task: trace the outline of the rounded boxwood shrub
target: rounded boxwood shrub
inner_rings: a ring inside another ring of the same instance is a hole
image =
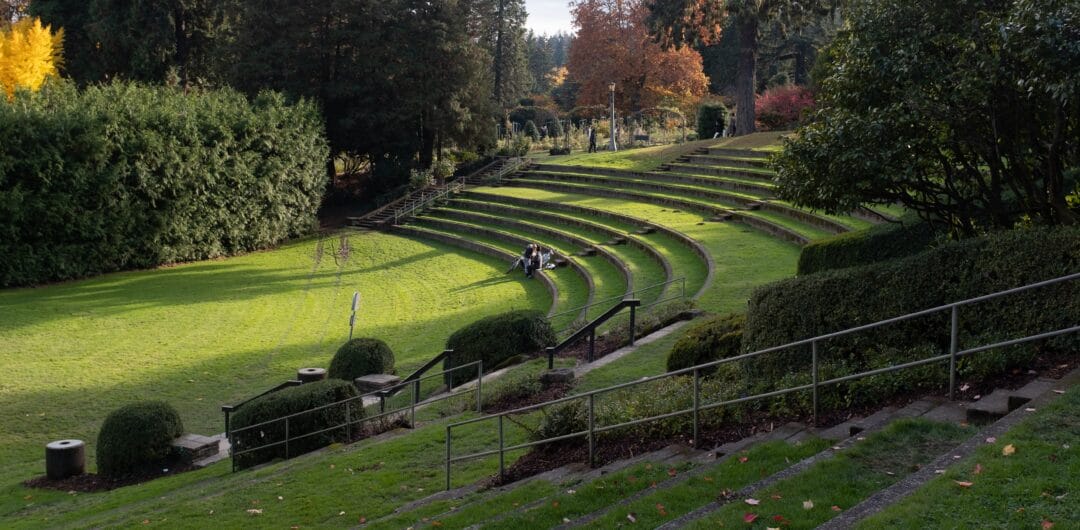
[[[171,442],[183,433],[183,425],[180,417],[172,406],[162,401],[148,401],[129,404],[113,411],[105,419],[98,435],[96,453],[98,472],[104,476],[117,477],[140,471],[147,466],[159,462],[172,454]]]
[[[347,407],[343,405],[327,407],[312,411],[318,407],[340,402],[359,395],[352,383],[338,379],[328,379],[284,389],[255,399],[245,404],[233,414],[230,424],[233,440],[234,459],[238,468],[249,467],[279,458],[288,458],[324,447],[335,442],[346,442],[348,434],[360,432],[361,424],[355,424],[366,416],[360,400],[352,400]],[[291,415],[288,421],[289,442],[287,448],[284,443],[244,453],[256,448],[285,441],[286,422],[277,420]],[[354,423],[350,429],[345,428],[346,409]],[[304,435],[327,429],[331,430],[298,438]],[[258,425],[270,422],[248,430],[243,429],[248,426]],[[330,429],[340,424],[340,429]]]
[[[746,318],[744,314],[728,314],[710,317],[688,329],[679,339],[669,353],[667,360],[667,371],[674,371],[737,355],[740,351]],[[715,372],[715,368],[707,371],[709,373]]]
[[[373,374],[391,374],[394,370],[394,354],[386,343],[378,339],[372,338],[354,338],[342,345],[334,356],[330,364],[328,374],[330,378],[346,380],[352,382],[355,378]]]
[[[447,349],[453,349],[453,354],[447,357],[443,364],[446,370],[480,360],[485,371],[490,371],[514,356],[532,353],[557,343],[555,333],[550,324],[541,312],[534,310],[517,310],[480,319],[460,329],[450,336],[447,342]],[[447,382],[456,386],[475,378],[477,372],[471,368],[448,372],[445,377]]]

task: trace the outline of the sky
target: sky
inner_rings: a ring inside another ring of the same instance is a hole
[[[553,34],[559,31],[570,33],[572,29],[570,12],[568,6],[569,0],[526,0],[526,9],[528,13],[527,28],[531,29],[538,34]]]

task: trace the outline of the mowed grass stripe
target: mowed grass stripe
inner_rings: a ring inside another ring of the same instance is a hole
[[[698,307],[713,312],[744,312],[751,292],[755,287],[793,275],[800,250],[799,246],[776,239],[740,223],[707,223],[700,215],[646,202],[590,196],[585,193],[565,193],[536,188],[516,187],[478,188],[484,193],[575,205],[632,216],[679,231],[702,244],[714,258],[716,270],[714,280],[698,300]],[[641,237],[652,242],[662,239],[672,241],[676,246],[669,257],[677,270],[688,270],[688,290],[693,294],[706,276],[700,258],[685,246],[661,234],[651,234]],[[596,218],[597,222],[609,224],[607,219]]]
[[[643,198],[639,200],[655,198],[659,201],[666,199],[673,199],[693,204],[704,215],[709,215],[720,210],[733,211],[740,214],[765,220],[808,238],[813,239],[831,236],[832,232],[799,221],[780,213],[761,210],[754,211],[744,210],[742,206],[717,202],[710,199],[697,196],[692,193],[681,193],[669,190],[661,191],[654,191],[634,189],[628,191]],[[592,190],[608,189],[598,185],[584,184],[554,180],[540,179],[517,179],[513,185],[518,186],[536,186],[541,187],[550,184],[571,189],[576,193],[588,194]],[[614,200],[625,201],[636,200],[627,198]]]
[[[569,258],[582,267],[591,277],[594,288],[593,301],[622,297],[627,291],[626,279],[620,270],[612,263],[600,256],[588,257],[576,257],[572,255],[579,250],[566,242],[546,235],[499,224],[499,219],[492,218],[485,222],[453,219],[443,216],[439,209],[435,209],[423,215],[420,219],[435,219],[460,225],[464,227],[474,227],[496,233],[507,234],[535,242]],[[587,313],[590,317],[603,312],[608,308],[596,307],[589,308]],[[519,270],[515,274],[525,274]],[[519,254],[523,249],[517,249]]]
[[[558,289],[558,300],[555,310],[559,312],[585,305],[589,298],[588,286],[584,278],[571,268],[558,268],[543,272],[552,279]],[[466,240],[481,243],[504,251],[517,256],[523,250],[515,245],[499,239],[480,235],[434,227],[424,223],[423,217],[414,220],[409,226]],[[497,273],[503,277],[510,279],[528,282],[519,270],[514,274],[505,274],[511,264],[505,263]],[[551,324],[558,330],[563,329],[577,318],[573,315],[565,315],[555,319]],[[518,308],[535,307],[530,301],[522,301]],[[541,287],[540,282],[531,282]],[[536,307],[542,310],[547,308]]]
[[[513,205],[466,199],[457,199],[451,202],[450,208],[477,213],[492,215],[489,211],[481,209],[485,206],[496,206],[515,219],[536,224],[537,226],[560,230],[588,241],[595,245],[603,245],[614,235],[631,238],[641,242],[626,230],[613,230],[614,233],[578,226],[573,221],[592,221],[584,218],[574,218],[555,211],[544,211],[546,215],[566,221],[562,222],[529,214],[531,210]],[[655,256],[636,246],[628,244],[605,246],[606,250],[618,257],[625,263],[632,275],[633,288],[638,289],[659,284],[668,280],[664,268],[658,260],[666,260],[662,254]],[[643,303],[648,303],[659,296],[660,292],[654,289],[642,294]],[[612,230],[608,226],[596,223],[605,229]]]
[[[505,263],[453,247],[377,233],[348,235],[352,252],[338,281],[338,268],[326,246],[320,266],[313,268],[316,239],[299,240],[273,251],[144,271],[110,274],[89,280],[0,292],[0,360],[8,371],[0,387],[0,413],[5,419],[0,438],[0,485],[9,486],[43,472],[41,444],[60,438],[79,438],[91,443],[88,456],[93,470],[93,445],[99,426],[108,412],[124,404],[143,399],[163,399],[177,407],[188,431],[211,435],[224,430],[220,404],[238,402],[293,377],[301,366],[328,366],[332,353],[348,338],[348,312],[353,290],[363,295],[355,335],[382,338],[395,350],[399,371],[407,373],[443,349],[447,337],[462,325],[497,312],[526,307],[547,310],[551,299],[542,285],[503,275]],[[22,506],[23,489],[15,486],[0,493]]]
[[[558,211],[561,215],[605,225],[614,230],[629,233],[637,230],[646,224],[652,223],[652,219],[647,219],[635,213],[637,203],[613,199],[606,202],[611,208],[595,208],[600,211],[606,211],[639,218],[642,224],[629,224],[616,219],[589,215],[572,211],[558,210],[556,205],[575,200],[592,199],[586,195],[561,193],[537,188],[517,187],[499,187],[497,188],[477,188],[475,191],[485,194],[485,198],[490,197],[502,197],[544,201],[552,204],[552,211]],[[633,236],[651,246],[667,259],[671,265],[674,277],[686,277],[687,296],[692,296],[699,290],[708,274],[707,265],[700,256],[687,245],[667,234],[661,232]],[[572,204],[588,208],[593,207],[579,202]]]

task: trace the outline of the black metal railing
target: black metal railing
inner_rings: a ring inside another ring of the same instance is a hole
[[[636,310],[641,304],[641,299],[624,299],[576,331],[557,345],[546,348],[549,369],[554,368],[554,357],[563,350],[588,335],[589,345],[588,362],[593,362],[595,353],[596,329],[626,308],[630,308],[629,319],[629,344],[634,345],[636,318]]]

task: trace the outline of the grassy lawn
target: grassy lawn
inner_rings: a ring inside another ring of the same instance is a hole
[[[567,268],[559,268],[543,273],[549,276],[556,285],[558,290],[558,297],[556,311],[560,311],[580,307],[586,304],[588,297],[588,288],[584,278],[574,270]],[[437,228],[426,225],[423,218],[419,218],[410,225],[434,232],[448,235],[484,244],[515,255],[522,250],[517,245],[493,238],[469,233]],[[559,330],[569,325],[577,317],[568,314],[553,320],[552,325]],[[521,281],[527,281],[519,269],[514,275],[503,275]],[[500,274],[505,273],[508,264],[503,263]],[[537,284],[538,288],[544,289],[538,282],[530,282]]]
[[[716,145],[718,140],[710,139],[671,145],[665,145],[631,149],[614,152],[603,151],[595,153],[580,152],[569,155],[536,158],[537,162],[544,164],[565,165],[576,165],[620,169],[634,171],[647,171],[655,169],[662,164],[703,147],[710,147]]]
[[[630,245],[605,246],[605,249],[620,259],[630,270],[634,287],[641,288],[664,282],[666,278],[663,267],[643,249]],[[563,223],[531,216],[529,210],[503,205],[513,210],[515,219],[526,221],[540,227],[555,229],[578,237],[597,245],[603,244],[610,239],[610,234],[600,230],[573,225],[568,222]],[[468,200],[458,200],[453,203],[450,209],[490,215],[481,210],[473,211],[472,206],[477,205],[489,204],[482,201]],[[660,293],[651,291],[645,294],[646,303]],[[556,212],[545,212],[570,221],[574,219]],[[630,232],[630,229],[619,229],[623,233]]]
[[[787,467],[828,447],[829,442],[818,439],[811,439],[794,444],[788,444],[782,441],[774,441],[754,445],[750,450],[739,453],[739,458],[729,458],[705,473],[692,477],[688,481],[667,489],[662,489],[611,512],[592,523],[595,528],[613,528],[628,521],[627,515],[633,514],[637,525],[648,528],[659,526],[672,519],[685,514],[716,499],[724,490],[735,491]]]
[[[350,259],[335,262],[328,244],[317,264],[314,238],[295,242],[274,251],[146,271],[111,274],[89,280],[0,292],[0,361],[7,371],[0,385],[0,414],[5,418],[0,437],[0,516],[24,504],[24,496],[51,496],[23,489],[16,483],[44,472],[42,445],[51,440],[74,437],[89,441],[91,468],[97,431],[106,414],[122,404],[141,399],[163,399],[178,408],[188,430],[209,435],[223,430],[219,405],[243,399],[294,376],[300,366],[327,366],[334,351],[348,336],[348,310],[353,290],[363,295],[355,334],[385,339],[396,353],[399,372],[407,372],[441,350],[447,336],[462,325],[486,315],[515,308],[532,307],[547,311],[551,299],[540,284],[505,275],[505,263],[448,246],[383,234],[350,234]]]
[[[1080,388],[1074,386],[1054,403],[1037,412],[1001,437],[980,447],[972,456],[961,461],[901,502],[862,522],[858,528],[905,528],[916,529],[938,527],[981,529],[986,528],[1051,528],[1046,523],[1054,524],[1053,528],[1073,528],[1080,520],[1080,495],[1076,490],[1080,469]],[[1004,448],[1010,446],[1016,451],[1010,455],[1004,455]],[[973,483],[969,488],[960,487],[956,481]]]
[[[726,527],[761,529],[778,526],[795,529],[814,528],[828,520],[844,509],[854,506],[873,493],[898,481],[972,434],[974,429],[916,419],[898,420],[830,459],[818,462],[805,471],[750,495],[761,503],[754,507],[737,498],[712,514],[687,527],[700,529]],[[750,513],[757,516],[750,525],[745,521]]]
[[[424,218],[433,218],[464,225],[478,227],[500,233],[513,235],[538,243],[543,247],[552,249],[556,252],[569,257],[582,267],[592,278],[594,285],[593,301],[623,296],[627,291],[627,282],[620,269],[614,264],[599,256],[587,257],[577,257],[573,255],[581,249],[561,240],[546,235],[500,224],[498,218],[488,216],[482,221],[463,221],[441,216],[442,209],[435,209],[425,214]],[[608,309],[606,307],[596,306],[589,309],[588,316],[592,317]]]
[[[701,243],[714,258],[716,269],[713,282],[698,300],[698,307],[713,312],[743,312],[752,289],[766,283],[794,275],[800,247],[780,240],[738,223],[706,223],[701,215],[649,203],[558,192],[533,188],[511,187],[478,189],[487,193],[578,205],[638,217],[680,231]],[[699,268],[688,274],[689,291],[695,292],[706,272]],[[700,259],[684,246],[679,245],[687,257],[700,263]],[[680,271],[694,265],[681,263]]]

